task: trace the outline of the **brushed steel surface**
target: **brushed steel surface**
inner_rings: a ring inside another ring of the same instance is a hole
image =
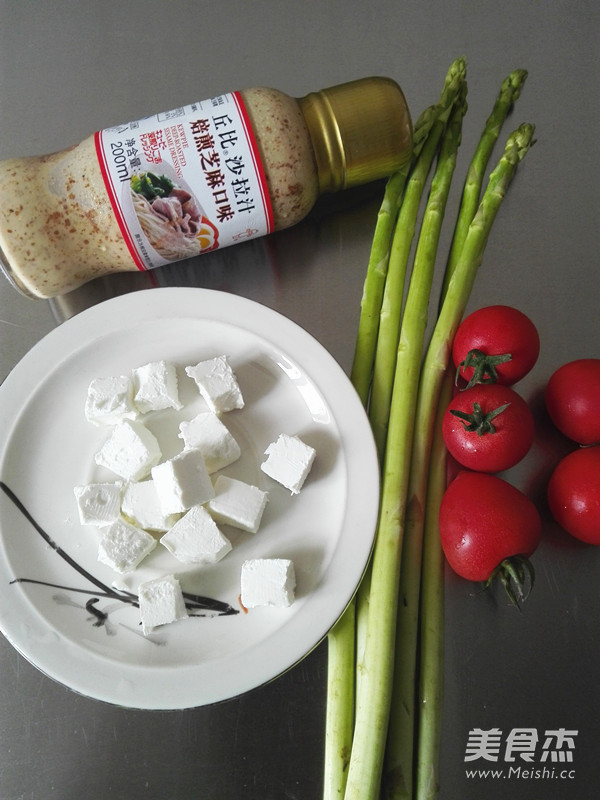
[[[257,0],[253,3],[131,0],[30,1],[0,0],[0,158],[51,152],[77,142],[94,130],[235,88],[270,85],[295,96],[369,74],[389,75],[401,84],[414,116],[438,97],[447,68],[455,56],[466,55],[469,66],[469,107],[444,236],[447,242],[468,160],[503,78],[514,68],[527,68],[530,77],[505,133],[523,121],[535,122],[538,141],[519,170],[492,233],[468,309],[494,303],[513,304],[532,317],[541,332],[542,354],[534,372],[518,385],[534,406],[538,421],[537,445],[510,477],[541,503],[545,538],[535,558],[537,584],[521,614],[497,594],[487,594],[447,573],[445,700],[441,800],[548,800],[592,800],[600,787],[600,692],[597,675],[600,658],[600,550],[574,543],[551,522],[543,502],[544,483],[565,442],[552,429],[543,408],[542,389],[553,370],[568,359],[600,355],[599,311],[599,59],[600,7],[588,2],[391,0],[304,3]],[[321,792],[327,652],[323,644],[286,675],[238,699],[210,707],[173,712],[143,712],[117,708],[77,695],[47,678],[0,638],[0,798],[8,800],[241,800],[318,800]],[[349,372],[363,282],[382,184],[323,199],[306,221],[288,231],[145,274],[127,274],[99,280],[54,301],[28,300],[0,279],[0,379],[57,323],[107,297],[156,285],[204,286],[237,293],[277,309],[310,331]],[[543,743],[545,730],[577,730],[572,763],[553,764],[555,775],[525,775],[528,764],[517,752],[514,763],[506,760],[505,738],[517,729],[533,730]],[[470,730],[500,728],[504,739],[496,762],[464,762]],[[522,767],[519,777],[467,776],[465,768]]]

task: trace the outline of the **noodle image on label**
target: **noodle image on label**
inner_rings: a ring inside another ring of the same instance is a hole
[[[192,257],[219,247],[217,228],[204,215],[197,199],[188,189],[178,184],[164,173],[159,175],[149,172],[131,175],[129,189],[134,210],[143,232],[154,250],[168,262]]]
[[[269,233],[273,230],[273,212],[255,137],[241,96],[234,92],[95,133],[95,144],[101,172],[115,217],[132,259],[140,270],[147,270]]]

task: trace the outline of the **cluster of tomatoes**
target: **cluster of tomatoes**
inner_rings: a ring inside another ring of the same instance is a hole
[[[526,584],[532,585],[533,573],[529,558],[540,542],[542,530],[540,514],[531,499],[497,474],[513,467],[528,453],[534,441],[535,425],[529,404],[511,387],[532,370],[539,356],[540,342],[537,328],[526,315],[514,308],[498,305],[476,310],[461,323],[453,343],[452,357],[457,371],[457,390],[443,417],[442,434],[449,453],[461,468],[449,485],[442,500],[439,521],[442,547],[449,565],[464,579],[489,583],[495,576],[499,577],[513,600],[523,599]],[[568,532],[586,542],[600,544],[600,359],[582,359],[560,367],[549,381],[545,396],[549,415],[558,429],[573,441],[573,450],[556,467],[548,485],[548,505],[557,522]]]
[[[548,485],[548,503],[553,517],[567,532],[586,543],[600,545],[600,359],[587,358],[570,362],[559,368],[551,377],[546,388],[545,399],[548,412],[555,425],[573,444],[573,449],[556,465]]]

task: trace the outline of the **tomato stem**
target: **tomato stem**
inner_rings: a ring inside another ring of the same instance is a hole
[[[507,595],[513,605],[520,609],[520,604],[528,598],[533,588],[535,577],[534,567],[526,556],[516,555],[503,560],[496,568],[485,583],[487,589],[496,578],[500,580]]]
[[[454,409],[449,409],[450,413],[463,421],[465,431],[470,432],[475,432],[479,436],[490,433],[496,433],[496,428],[493,423],[492,420],[506,409],[511,403],[507,403],[487,413],[484,413],[479,403],[473,402],[473,412],[469,413]]]
[[[495,355],[489,355],[476,348],[469,351],[464,359],[458,366],[456,377],[457,382],[461,371],[467,368],[473,368],[473,373],[465,389],[471,388],[477,384],[496,383],[498,379],[496,367],[500,364],[510,361],[512,357],[511,353]]]

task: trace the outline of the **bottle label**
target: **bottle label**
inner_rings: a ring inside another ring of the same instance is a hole
[[[96,133],[95,140],[100,167],[116,218],[133,259],[140,270],[147,270],[269,233],[273,230],[273,214],[264,173],[255,139],[242,98],[237,91]]]

